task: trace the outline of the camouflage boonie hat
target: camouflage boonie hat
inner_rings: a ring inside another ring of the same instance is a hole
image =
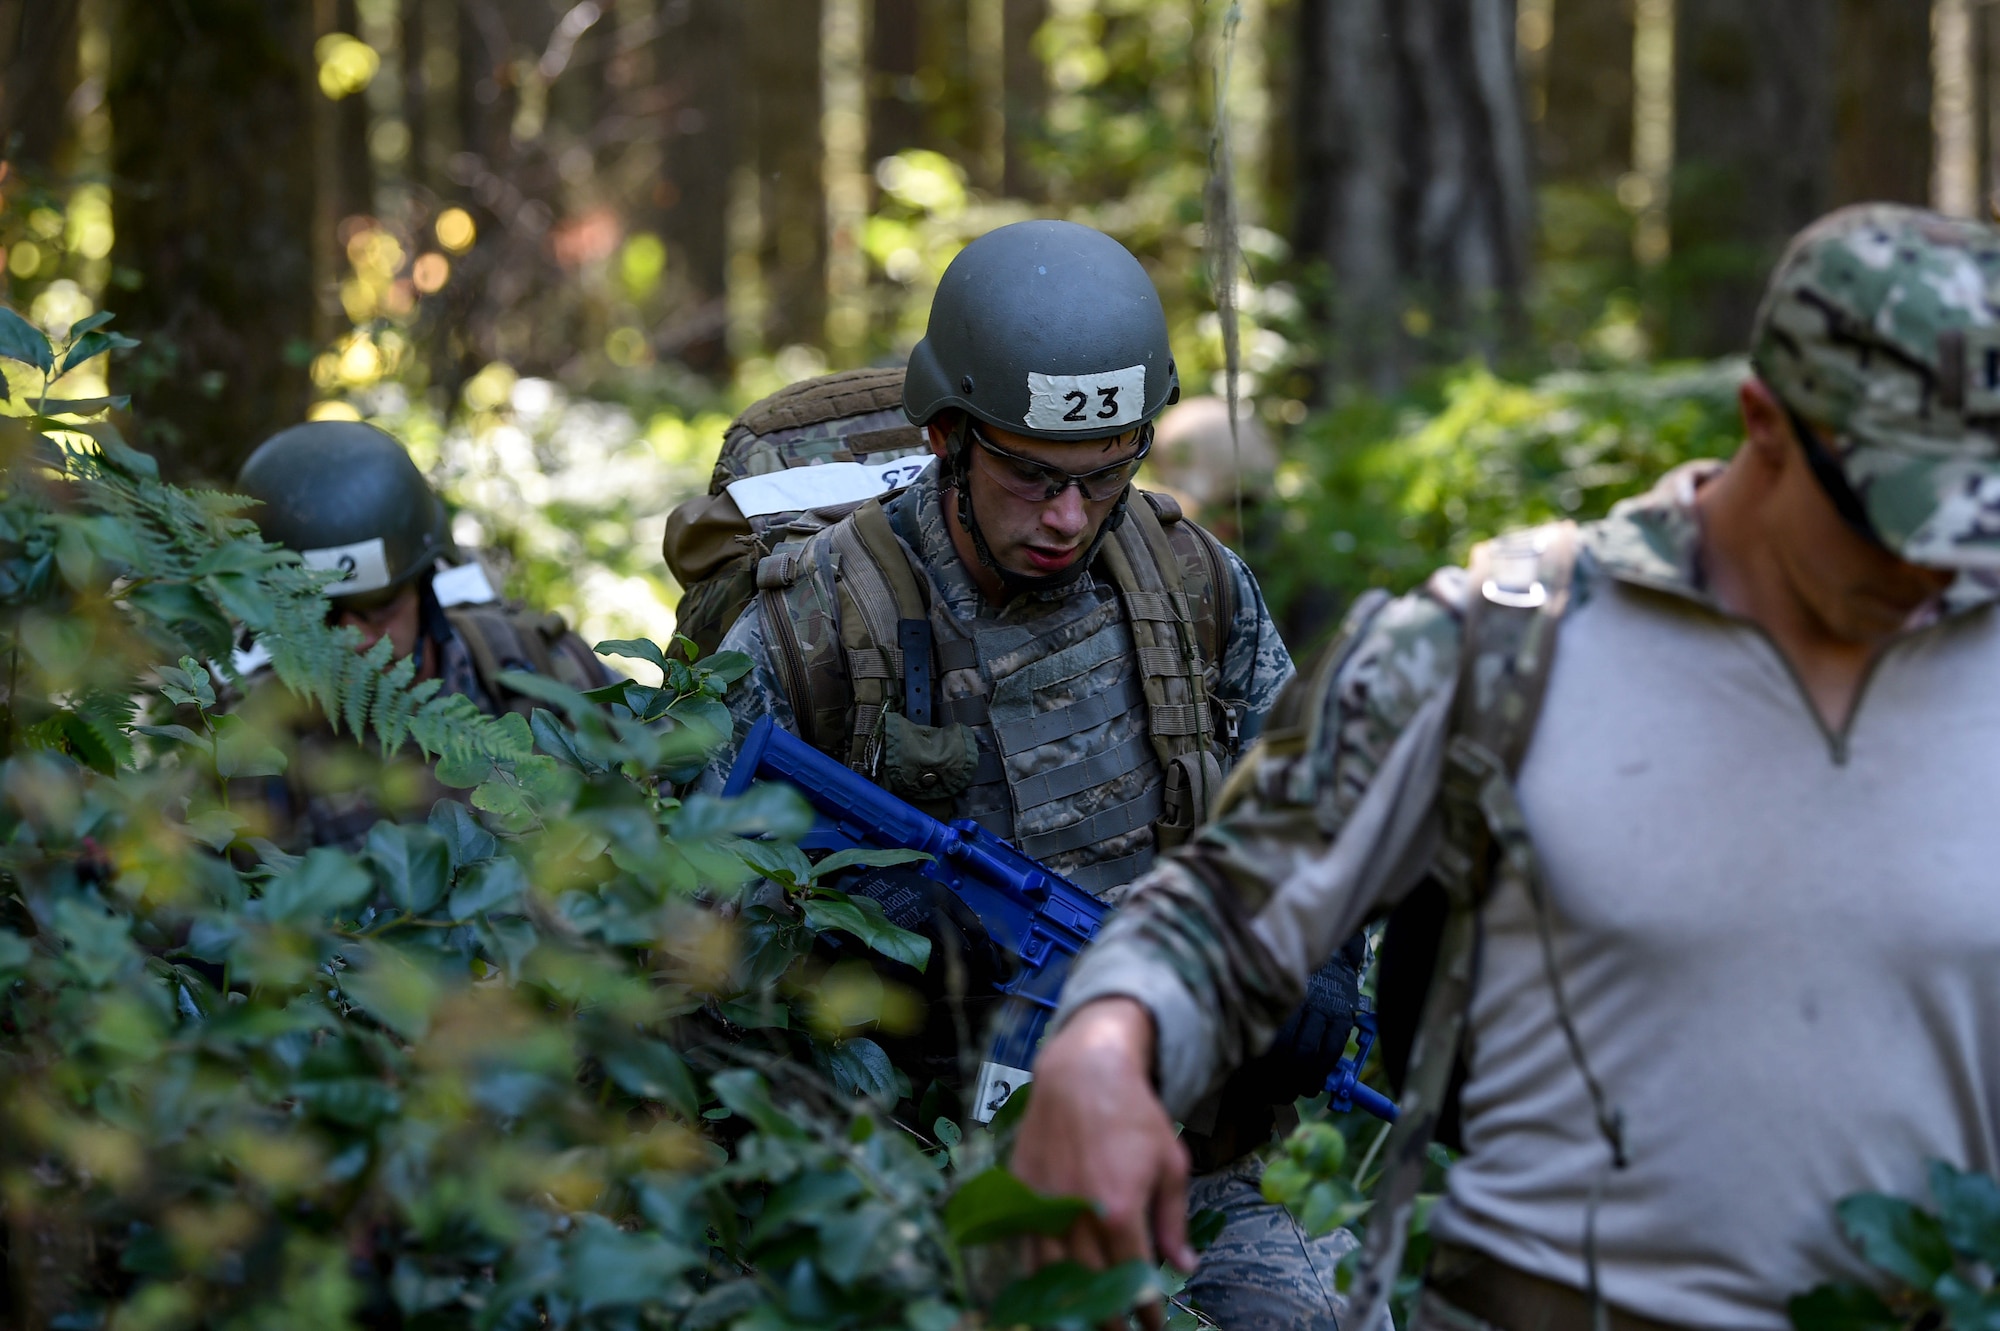
[[[1905,206],[1868,204],[1842,209],[1816,222],[1794,239],[1773,275],[1756,318],[1751,359],[1759,376],[1793,412],[1836,433],[1832,451],[1876,532],[1887,546],[1909,561],[1941,567],[2000,568],[2000,229]]]

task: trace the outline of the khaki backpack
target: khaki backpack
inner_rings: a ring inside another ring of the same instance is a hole
[[[755,593],[755,569],[772,544],[767,537],[809,511],[828,506],[843,512],[858,500],[910,481],[922,466],[905,460],[928,452],[923,431],[909,424],[902,411],[903,368],[844,371],[795,384],[752,405],[730,424],[706,494],[681,503],[669,516],[662,550],[667,564],[684,593],[677,608],[678,630],[695,641],[702,655],[712,653]]]

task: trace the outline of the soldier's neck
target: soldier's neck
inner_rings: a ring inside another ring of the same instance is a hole
[[[999,606],[1009,599],[1008,591],[999,576],[980,559],[972,537],[960,521],[955,489],[947,487],[941,491],[941,501],[945,523],[954,551],[976,587],[989,602]]]

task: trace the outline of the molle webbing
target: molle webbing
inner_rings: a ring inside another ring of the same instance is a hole
[[[805,739],[872,777],[884,709],[913,715],[910,671],[913,620],[928,628],[933,725],[970,727],[979,749],[969,784],[955,799],[953,811],[1016,840],[1029,855],[1067,856],[1111,840],[1106,861],[1064,864],[1062,870],[1093,891],[1124,883],[1150,861],[1153,846],[1131,835],[1160,819],[1166,766],[1184,755],[1217,772],[1211,694],[1236,597],[1222,551],[1166,501],[1135,491],[1125,521],[1100,550],[1098,572],[1112,585],[1072,594],[1059,612],[1034,622],[964,625],[931,605],[929,578],[878,500],[864,501],[848,519],[766,560],[760,571],[769,640]]]

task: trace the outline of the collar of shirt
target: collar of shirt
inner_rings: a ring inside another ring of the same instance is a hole
[[[1712,607],[1715,603],[1706,588],[1700,560],[1700,524],[1694,503],[1696,489],[1726,465],[1718,460],[1698,460],[1671,469],[1647,492],[1616,504],[1607,517],[1584,528],[1584,545],[1596,567],[1615,579],[1675,595]],[[1953,581],[1936,607],[1912,628],[1940,617],[1960,614],[2000,600],[2000,574],[1985,570],[1965,570]]]

